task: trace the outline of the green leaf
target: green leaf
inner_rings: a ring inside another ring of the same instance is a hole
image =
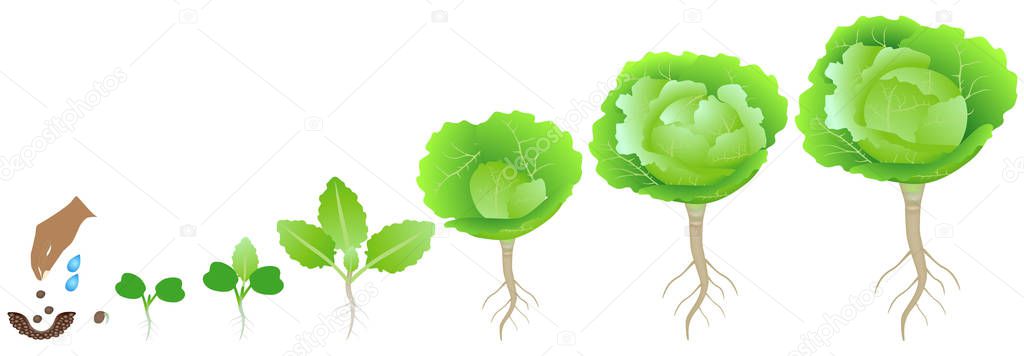
[[[353,249],[345,250],[343,252],[343,262],[344,268],[348,271],[354,271],[358,269],[360,261],[359,259],[359,255],[356,249],[352,248]]]
[[[280,220],[277,227],[280,237],[280,243],[291,258],[307,268],[316,268],[333,265],[335,250],[334,241],[318,227],[301,221]]]
[[[240,279],[244,281],[248,280],[250,275],[258,268],[258,258],[255,247],[247,237],[242,239],[236,247],[232,259],[232,264],[234,271]]]
[[[351,190],[339,179],[335,177],[329,180],[326,190],[320,197],[320,204],[318,217],[322,230],[334,240],[334,248],[345,251],[357,249],[367,238],[368,230],[366,223],[366,216],[356,194]]]
[[[172,303],[178,302],[184,299],[185,293],[182,287],[182,281],[178,278],[173,277],[162,280],[156,285],[155,290],[156,296],[161,300]]]
[[[251,275],[250,284],[252,290],[265,295],[274,295],[282,291],[284,286],[283,282],[280,278],[280,271],[277,267],[271,266],[265,266],[258,269]]]
[[[536,122],[533,115],[520,112],[495,113],[486,121],[477,125],[468,122],[446,123],[439,132],[434,133],[427,145],[428,155],[420,161],[420,174],[416,181],[425,194],[424,201],[439,217],[455,219],[445,224],[476,237],[499,240],[516,238],[538,227],[553,216],[572,193],[572,189],[581,177],[581,155],[573,149],[571,136],[551,122]],[[496,210],[485,207],[488,202],[481,194],[486,186],[478,182],[475,189],[472,182],[474,175],[486,173],[499,164],[510,168],[525,178],[514,190],[491,201],[505,207]]]
[[[367,244],[367,268],[373,268],[383,271],[393,273],[401,271],[410,266],[415,264],[430,247],[430,240],[435,231],[435,226],[431,222],[407,220],[401,223],[386,226],[379,232],[373,235]]]
[[[909,184],[922,184],[934,181],[960,168],[978,154],[986,141],[991,137],[993,129],[992,125],[984,125],[974,130],[954,151],[936,161],[921,165],[893,164],[881,163],[861,165],[852,168],[851,172],[884,181],[897,181]]]
[[[146,288],[145,284],[142,279],[135,275],[130,273],[124,273],[119,282],[115,286],[115,292],[124,298],[131,299],[143,298]]]
[[[203,277],[203,282],[209,289],[220,292],[226,292],[234,290],[238,282],[239,278],[234,269],[226,264],[221,262],[212,262],[208,271]]]

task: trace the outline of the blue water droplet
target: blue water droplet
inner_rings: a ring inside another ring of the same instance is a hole
[[[80,267],[81,262],[80,255],[77,255],[71,259],[68,263],[67,267],[68,271],[72,272],[73,273],[77,272]]]
[[[79,276],[80,275],[76,274],[69,278],[66,283],[65,288],[67,291],[71,292],[75,291],[78,287],[79,283]]]

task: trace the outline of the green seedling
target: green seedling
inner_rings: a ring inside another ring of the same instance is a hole
[[[260,267],[256,249],[248,238],[243,238],[235,247],[231,265],[220,262],[211,263],[209,270],[203,277],[203,282],[209,289],[219,292],[233,292],[237,306],[241,328],[239,339],[243,338],[249,322],[243,307],[243,301],[250,291],[265,295],[274,295],[280,293],[285,286],[280,278],[280,270],[274,266],[266,266]]]
[[[146,338],[148,341],[154,325],[150,313],[150,308],[157,299],[170,303],[176,303],[182,301],[186,295],[182,287],[182,281],[178,278],[166,278],[157,283],[154,294],[146,294],[146,286],[142,279],[131,273],[124,273],[119,282],[115,286],[116,293],[126,299],[141,299],[142,301],[146,318]]]
[[[280,220],[277,225],[281,243],[290,257],[304,267],[311,268],[330,267],[344,280],[349,314],[347,337],[351,337],[357,316],[358,307],[353,291],[353,283],[369,269],[392,273],[400,272],[415,264],[430,247],[430,241],[435,231],[434,223],[408,220],[385,226],[378,232],[369,237],[365,214],[356,194],[337,178],[331,178],[321,196],[318,219],[320,226],[296,220]],[[366,242],[365,265],[358,252],[363,242]],[[339,261],[336,255],[339,250],[342,254]]]
[[[909,250],[895,266],[885,272],[876,284],[876,291],[885,277],[909,259],[913,261],[916,277],[890,304],[890,310],[897,300],[913,287],[913,291],[900,319],[900,334],[905,340],[907,319],[916,308],[927,324],[927,318],[918,303],[925,294],[945,312],[945,308],[925,285],[933,279],[944,292],[946,288],[927,265],[932,264],[947,273],[960,288],[957,278],[924,248],[920,232],[920,212],[925,184],[936,181],[958,170],[974,157],[1003,121],[1003,115],[1015,104],[1017,76],[1008,70],[1005,54],[980,37],[966,38],[962,30],[947,25],[934,28],[922,26],[907,17],[894,20],[881,17],[862,17],[853,26],[837,28],[827,43],[825,56],[818,60],[810,75],[813,86],[800,96],[800,112],[795,121],[805,136],[804,149],[825,167],[837,166],[876,181],[896,182],[900,185],[904,199],[906,232]]]
[[[505,314],[499,323],[499,338],[503,338],[503,328],[512,318],[514,312],[522,313],[517,303],[521,302],[529,308],[521,292],[525,292],[537,304],[537,299],[519,284],[513,274],[512,261],[513,246],[517,238],[539,227],[554,215],[571,194],[573,187],[581,177],[581,154],[573,149],[571,136],[550,122],[535,122],[533,115],[520,112],[507,113],[495,113],[486,121],[478,125],[467,122],[446,123],[439,132],[434,133],[427,145],[428,155],[420,161],[420,175],[416,181],[425,194],[424,201],[439,217],[452,219],[445,224],[475,237],[500,241],[504,281],[483,303],[485,308],[489,299],[505,288],[510,299],[492,315],[492,321],[502,310]]]
[[[741,66],[738,58],[724,55],[712,57],[687,53],[680,55],[653,52],[636,62],[627,63],[618,78],[617,87],[610,92],[602,107],[604,116],[593,125],[594,139],[589,148],[598,161],[597,172],[614,188],[623,188],[664,201],[684,203],[688,213],[690,245],[692,260],[679,275],[669,281],[663,292],[664,298],[672,283],[693,269],[697,278],[697,287],[675,307],[676,314],[688,299],[696,297],[685,319],[685,334],[689,339],[691,321],[698,312],[707,320],[702,307],[707,300],[725,314],[708,290],[714,286],[725,296],[724,291],[712,277],[712,272],[725,279],[736,292],[735,284],[706,258],[703,245],[703,221],[706,204],[722,199],[740,188],[753,178],[767,158],[767,150],[775,141],[774,135],[786,125],[787,100],[779,94],[776,80],[754,65]]]

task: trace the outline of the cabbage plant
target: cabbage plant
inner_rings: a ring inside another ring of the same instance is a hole
[[[366,221],[367,217],[356,193],[335,176],[327,182],[325,191],[320,196],[317,220],[320,226],[301,220],[279,220],[277,224],[280,243],[289,257],[304,267],[311,269],[329,268],[336,272],[345,283],[345,293],[348,303],[342,306],[349,312],[346,338],[351,338],[357,319],[357,312],[362,312],[353,291],[353,283],[367,271],[372,269],[393,274],[400,272],[416,264],[430,248],[430,241],[436,231],[432,222],[408,220],[384,226],[377,232],[371,235]],[[365,241],[365,259],[359,256]]]
[[[1003,114],[1013,106],[1016,98],[1016,75],[1007,69],[1004,51],[992,47],[983,37],[965,38],[963,30],[947,26],[936,28],[922,26],[907,17],[894,20],[881,17],[864,18],[848,27],[838,27],[827,43],[825,56],[820,59],[809,76],[813,86],[800,97],[800,113],[795,121],[805,136],[804,148],[823,166],[836,166],[874,180],[899,183],[904,198],[906,230],[909,250],[896,265],[884,273],[876,285],[876,291],[883,278],[910,258],[914,265],[916,277],[893,301],[890,307],[909,290],[913,291],[900,319],[900,334],[905,339],[906,321],[915,308],[928,321],[918,303],[924,294],[946,310],[926,286],[931,277],[944,292],[946,286],[931,272],[930,263],[948,273],[959,288],[959,280],[924,248],[920,234],[920,212],[924,186],[954,172],[975,156],[1003,120]]]
[[[551,122],[535,122],[533,115],[520,112],[495,113],[485,122],[477,124],[467,122],[447,123],[431,137],[427,145],[428,155],[420,161],[420,175],[416,181],[425,194],[424,201],[439,217],[451,219],[445,225],[475,237],[500,241],[504,281],[484,302],[485,308],[489,299],[505,288],[510,298],[492,316],[492,320],[503,310],[504,314],[499,323],[499,338],[503,338],[504,327],[509,320],[515,325],[512,315],[517,311],[526,317],[518,307],[520,302],[529,309],[529,304],[522,294],[527,294],[536,305],[537,299],[522,287],[513,275],[513,249],[516,239],[536,229],[553,216],[572,193],[572,189],[581,177],[581,154],[573,149],[571,136]]]
[[[692,260],[679,275],[671,279],[663,292],[663,297],[674,282],[693,268],[697,276],[697,286],[676,306],[676,313],[690,297],[696,297],[686,317],[685,328],[689,339],[691,321],[698,312],[707,319],[702,307],[706,299],[721,311],[721,306],[708,292],[710,287],[718,288],[724,298],[724,291],[711,276],[712,271],[730,283],[735,292],[735,284],[708,261],[703,250],[703,220],[706,204],[719,200],[734,192],[752,179],[767,157],[767,150],[775,141],[774,135],[785,126],[787,102],[778,92],[776,80],[754,65],[741,66],[738,58],[722,55],[711,57],[686,52],[681,55],[664,53],[648,54],[639,61],[627,63],[618,78],[616,88],[611,91],[602,106],[604,116],[593,125],[594,139],[589,148],[598,161],[597,171],[614,188],[623,188],[664,201],[684,203],[688,214]]]

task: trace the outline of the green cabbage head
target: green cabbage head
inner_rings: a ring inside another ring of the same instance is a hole
[[[879,180],[918,184],[937,180],[960,168],[976,154],[1002,120],[1002,116],[1015,102],[1016,76],[1007,70],[1004,52],[994,49],[982,38],[965,39],[962,30],[946,26],[935,28],[924,27],[907,18],[893,20],[878,17],[860,19],[852,27],[839,27],[827,45],[826,56],[819,60],[810,78],[814,86],[801,96],[801,111],[796,122],[806,136],[805,149],[825,166],[841,165],[846,170]]]
[[[488,120],[478,125],[467,122],[446,123],[439,132],[434,133],[427,145],[428,155],[420,161],[420,175],[416,181],[425,194],[424,201],[439,217],[452,218],[446,225],[476,237],[501,240],[513,239],[534,230],[554,215],[571,194],[573,187],[581,177],[581,154],[573,149],[571,136],[551,122],[535,122],[533,115],[520,112],[493,114]]]
[[[664,200],[697,204],[715,201],[730,194],[751,179],[766,159],[766,150],[774,141],[774,136],[786,123],[786,100],[779,95],[776,81],[755,66],[741,67],[737,58],[726,56],[709,57],[686,53],[680,56],[662,53],[648,55],[639,62],[628,63],[618,79],[618,86],[609,95],[602,108],[605,114],[594,126],[594,140],[590,150],[599,159],[598,171],[612,186],[623,187]]]

